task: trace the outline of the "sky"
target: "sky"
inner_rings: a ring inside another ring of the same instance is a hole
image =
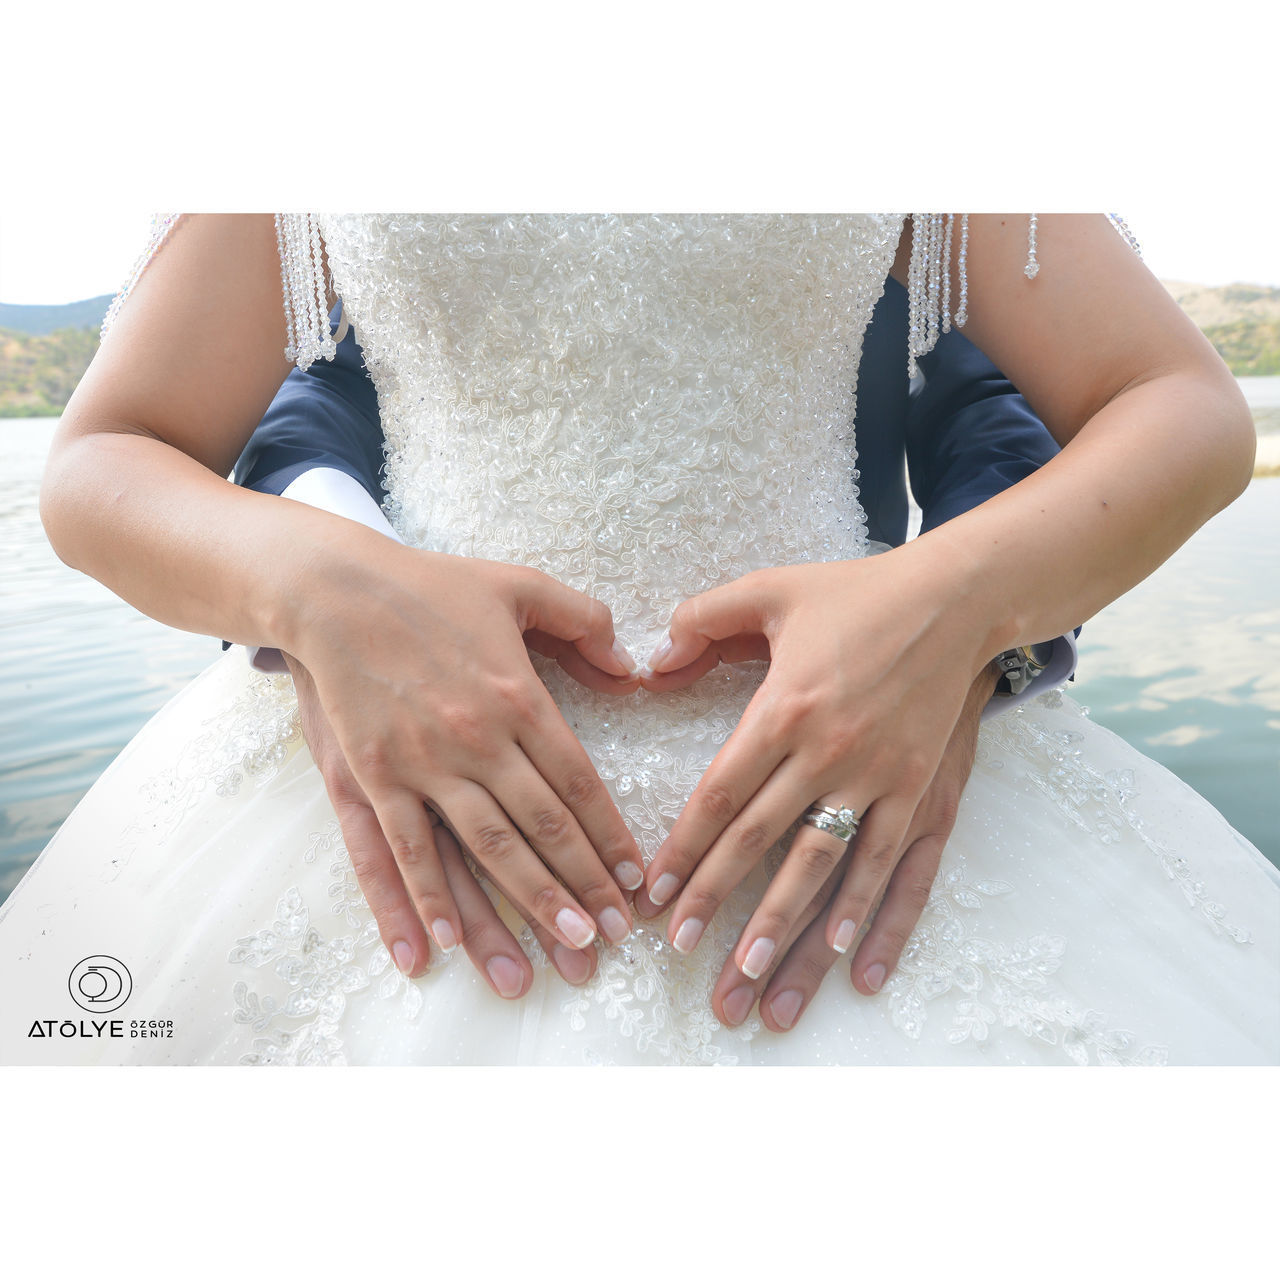
[[[60,304],[117,292],[148,237],[150,213],[141,209],[125,212],[101,210],[96,213],[93,237],[82,236],[77,219],[61,211],[32,208],[0,208],[0,302],[12,304]],[[1242,282],[1280,287],[1280,238],[1260,219],[1246,219],[1223,235],[1223,223],[1194,208],[1121,210],[1140,243],[1148,266],[1160,279],[1214,285]]]

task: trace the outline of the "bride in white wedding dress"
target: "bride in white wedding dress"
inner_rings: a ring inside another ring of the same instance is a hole
[[[1252,429],[1215,357],[1103,219],[1041,219],[1039,278],[1022,275],[1022,228],[992,217],[921,221],[909,260],[900,216],[631,216],[285,218],[278,247],[268,218],[187,218],[141,278],[67,412],[46,487],[45,517],[59,554],[174,626],[287,649],[307,665],[393,845],[426,849],[425,796],[484,868],[531,903],[539,939],[601,948],[592,982],[569,988],[523,932],[536,974],[524,997],[504,1002],[456,955],[411,980],[392,964],[299,731],[292,684],[230,652],[159,713],[104,774],[0,910],[1,1062],[296,1063],[1272,1063],[1280,1061],[1280,876],[1203,800],[1053,691],[983,725],[976,764],[936,884],[897,970],[873,997],[828,980],[792,1034],[717,1019],[710,996],[728,956],[744,973],[794,926],[814,887],[813,831],[794,824],[809,803],[851,804],[864,818],[830,923],[866,924],[869,903],[974,675],[999,651],[1067,631],[1146,575],[1243,484]],[[916,352],[955,307],[1066,446],[1035,478],[904,548],[869,557],[850,430],[862,334],[891,269],[910,280]],[[221,479],[281,379],[280,248],[293,357],[305,362],[330,352],[319,241],[375,382],[388,445],[389,513],[406,549],[321,513],[233,488]],[[623,941],[590,940],[608,910],[629,910],[628,858],[645,863],[644,894],[676,874],[672,921],[636,921]],[[553,790],[579,824],[544,867],[524,844]],[[609,642],[649,655],[670,629],[670,647],[640,688]],[[382,554],[404,591],[393,600],[359,566]],[[596,851],[618,882],[571,895]],[[569,785],[581,772],[565,723],[608,792]],[[511,645],[524,632],[542,655],[521,673]],[[459,928],[442,892],[436,941]],[[677,924],[706,930],[673,948]]]

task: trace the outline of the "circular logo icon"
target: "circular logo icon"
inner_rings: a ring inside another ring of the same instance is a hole
[[[127,967],[118,959],[105,955],[93,955],[82,960],[72,969],[69,980],[69,988],[72,999],[83,1009],[91,1013],[111,1012],[122,1006],[131,994],[132,980]]]

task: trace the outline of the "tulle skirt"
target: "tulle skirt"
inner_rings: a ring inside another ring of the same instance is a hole
[[[596,978],[581,990],[567,986],[524,933],[536,978],[525,999],[504,1002],[475,974],[461,950],[412,981],[393,966],[356,880],[321,779],[300,736],[290,681],[251,672],[240,650],[228,653],[171,701],[103,773],[0,910],[0,1063],[201,1064],[1259,1064],[1280,1062],[1280,873],[1186,784],[1095,723],[1071,699],[1053,691],[982,726],[977,761],[930,900],[897,970],[872,999],[853,991],[840,961],[792,1033],[773,1034],[754,1015],[739,1029],[722,1028],[709,1008],[709,993],[770,870],[762,864],[723,908],[696,952],[684,958],[665,942],[665,921],[642,923],[623,947],[604,946]],[[604,739],[579,724],[586,694],[571,718],[649,856],[736,716],[688,731],[676,699],[660,746],[628,773],[611,767]],[[753,682],[731,674],[725,688],[740,712]],[[613,703],[614,733],[628,713]],[[518,937],[523,922],[500,903]]]

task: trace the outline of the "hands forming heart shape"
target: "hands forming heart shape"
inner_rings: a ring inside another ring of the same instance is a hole
[[[864,816],[852,845],[803,825],[725,965],[712,1000],[717,1016],[729,1026],[743,1022],[758,997],[766,1023],[775,1031],[792,1027],[829,967],[870,923],[851,961],[854,986],[872,995],[890,973],[923,906],[974,755],[977,721],[996,678],[979,658],[966,671],[955,655],[966,651],[955,605],[900,549],[872,559],[761,570],[686,601],[675,610],[667,638],[640,668],[617,643],[607,607],[533,569],[397,547],[394,564],[343,581],[341,598],[321,599],[289,662],[297,686],[303,729],[334,805],[358,879],[396,963],[409,976],[423,972],[433,943],[447,953],[461,942],[498,996],[515,999],[529,990],[533,968],[461,857],[465,848],[526,921],[563,978],[581,984],[595,973],[597,930],[612,945],[628,937],[632,906],[644,918],[669,910],[668,938],[680,952],[691,952],[728,894],[813,803],[848,805]],[[722,662],[770,659],[770,671],[647,869],[605,785],[527,659],[527,649],[547,655],[585,686],[607,693],[664,692],[688,686]]]

